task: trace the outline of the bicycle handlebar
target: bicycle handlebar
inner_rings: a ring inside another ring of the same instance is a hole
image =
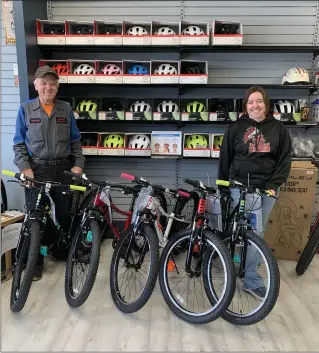
[[[204,185],[201,180],[197,180],[185,179],[184,182],[188,184],[193,186],[194,188],[202,190],[205,190],[211,193],[215,193],[216,192],[215,188]]]

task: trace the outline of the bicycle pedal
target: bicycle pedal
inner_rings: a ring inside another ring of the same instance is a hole
[[[40,254],[44,256],[48,256],[48,247],[46,246],[40,246]]]

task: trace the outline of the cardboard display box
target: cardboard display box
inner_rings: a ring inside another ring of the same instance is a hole
[[[133,156],[150,157],[151,155],[151,134],[149,133],[128,133],[126,134],[125,143],[125,148],[124,152],[125,156]]]
[[[98,155],[123,156],[124,156],[125,138],[125,134],[121,132],[106,132],[104,133],[99,133],[98,138]]]
[[[267,229],[265,233],[265,240],[274,252],[276,259],[298,261],[301,253],[307,243],[312,219],[313,205],[315,196],[318,171],[316,167],[308,161],[293,161],[287,182],[280,187],[279,196],[269,218]]]
[[[65,27],[65,21],[53,21],[36,19],[37,39],[37,45],[66,45]]]
[[[124,21],[123,24],[123,45],[151,45],[152,24],[151,22],[139,21]],[[132,34],[132,29],[134,30],[136,27],[137,31],[133,31],[133,33],[140,33],[138,34]],[[142,29],[144,29],[144,34],[142,34]]]
[[[151,82],[150,70],[151,68],[151,62],[149,61],[140,61],[124,60],[123,63],[123,84],[150,84]],[[131,73],[134,68],[138,68],[140,73],[139,74],[135,74]],[[145,73],[141,73],[143,72],[143,67],[145,71]]]
[[[152,41],[152,45],[162,45],[175,46],[180,44],[180,24],[177,22],[168,22],[156,21],[152,21],[152,35],[151,39]],[[171,31],[168,30],[169,27]]]
[[[55,71],[56,71],[59,76],[59,83],[67,83],[68,79],[68,67],[67,60],[50,60],[40,59],[39,62],[39,67],[45,66],[49,66]]]
[[[123,32],[123,23],[121,22],[106,22],[98,20],[94,20],[94,45],[122,45],[123,43],[123,38],[122,36]]]
[[[82,151],[83,155],[97,155],[98,153],[98,133],[96,132],[81,132],[81,143]]]
[[[243,27],[241,22],[227,21],[215,20],[212,25],[212,45],[243,45]]]
[[[174,156],[180,156],[182,153],[182,131],[152,131],[151,144],[152,156],[164,156],[168,158]]]
[[[190,60],[181,60],[180,65],[180,81],[178,81],[182,84],[207,84],[208,82],[208,62],[206,61]]]
[[[94,30],[94,22],[90,21],[75,21],[71,20],[69,21],[65,21],[66,25],[66,45],[94,45],[94,36],[93,38]]]
[[[96,73],[96,67],[95,69],[96,64],[94,60],[68,60],[68,83],[80,83],[84,84],[91,83],[95,83]],[[83,74],[79,74],[75,73],[76,68],[77,69],[82,68],[84,69],[79,71],[83,72]]]
[[[209,158],[210,156],[210,150],[211,138],[210,134],[197,133],[185,133],[183,137],[183,147],[184,145],[183,152],[183,156],[186,157],[204,157]],[[204,142],[203,144],[201,143]]]
[[[209,23],[207,22],[201,22],[193,21],[181,20],[180,23],[180,44],[183,45],[209,45],[210,36],[209,33]],[[201,29],[201,34],[199,34],[193,35],[193,31],[196,27]],[[185,32],[186,27],[190,29],[190,33],[185,33]]]

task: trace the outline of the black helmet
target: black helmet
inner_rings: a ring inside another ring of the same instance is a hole
[[[93,34],[93,26],[91,25],[77,25],[79,26],[74,26],[74,34],[90,35]]]
[[[109,25],[105,24],[106,25],[101,25],[99,28],[99,33],[102,34],[108,35],[113,34],[120,34],[122,33],[121,29],[113,25]]]
[[[43,27],[43,34],[47,34],[64,35],[65,33],[65,29],[64,25],[60,24],[45,24]]]
[[[222,23],[217,22],[215,26],[215,34],[230,34],[228,35],[235,34],[239,34],[239,28],[237,25],[228,23]]]
[[[124,108],[121,103],[115,101],[111,101],[103,104],[103,110],[106,111],[110,111],[108,112],[115,111],[124,111]]]

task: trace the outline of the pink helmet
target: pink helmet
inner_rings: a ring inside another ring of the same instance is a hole
[[[118,75],[122,74],[122,71],[120,67],[114,64],[107,64],[101,69],[101,73],[107,75]]]

